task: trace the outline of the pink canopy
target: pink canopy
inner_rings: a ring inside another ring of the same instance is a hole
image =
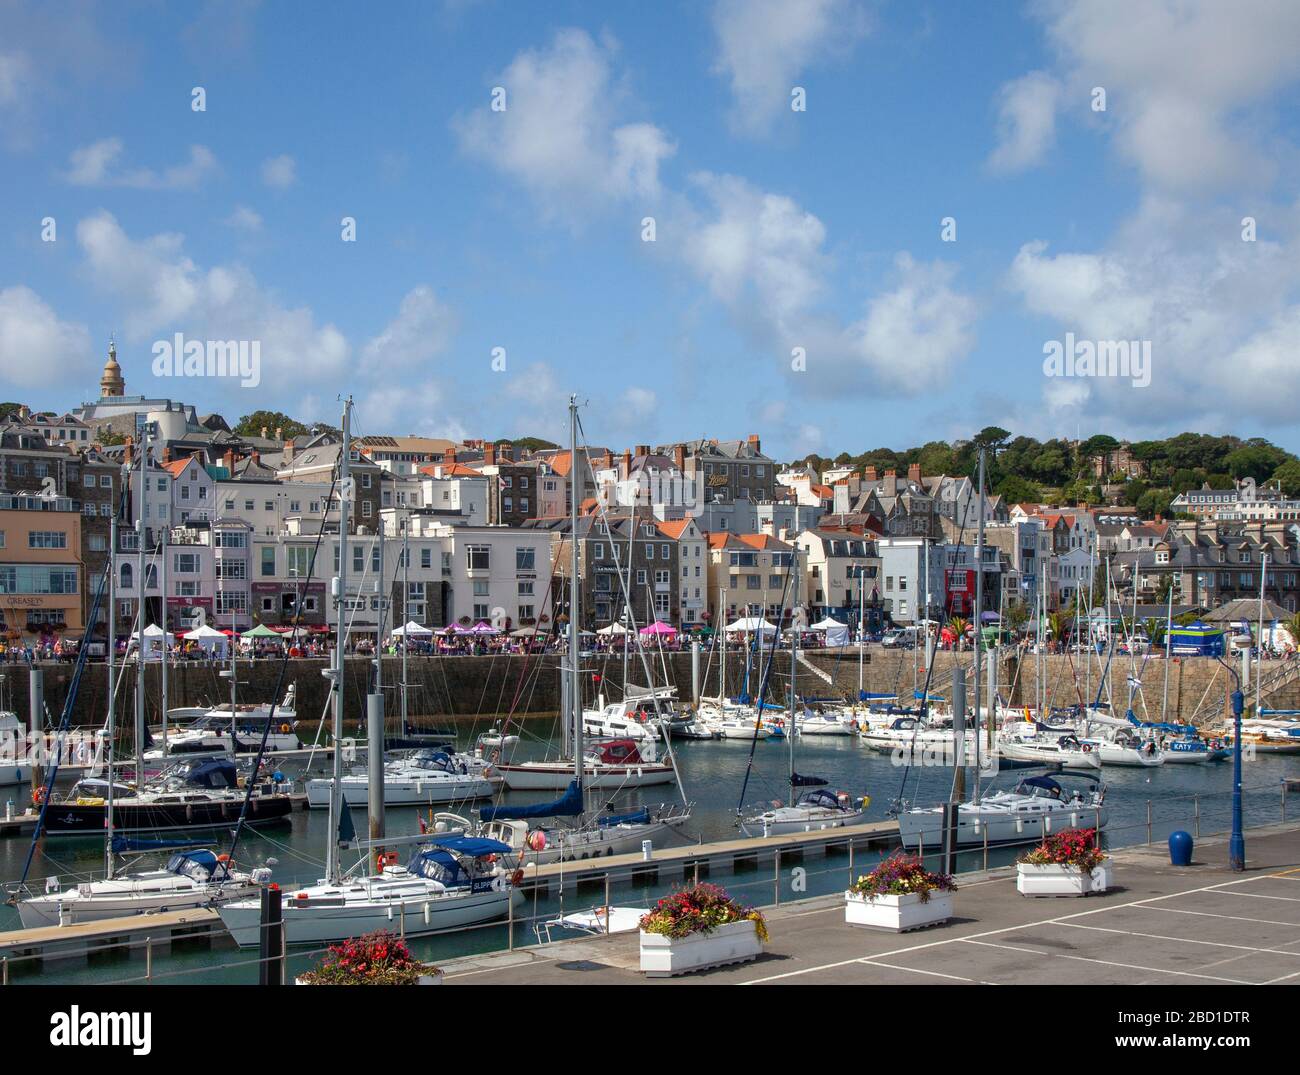
[[[639,633],[642,635],[676,635],[677,629],[665,622],[656,620],[655,622],[641,629]]]

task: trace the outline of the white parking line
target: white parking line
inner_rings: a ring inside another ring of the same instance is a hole
[[[1112,933],[1148,939],[1156,939],[1174,941],[1181,943],[1234,949],[1249,953],[1293,955],[1300,956],[1300,952],[1293,952],[1277,948],[1264,948],[1173,936],[1153,934],[1137,931],[1125,930],[1066,922],[1054,923],[1071,928]]]
[[[1234,921],[1282,926],[1300,930],[1300,923],[1261,919],[1249,917],[1221,914],[1177,908],[1141,906],[1142,910],[1200,916]]]
[[[1254,983],[1247,981],[1180,970],[1173,970],[1136,964],[1130,964],[1052,951],[969,939],[963,938],[969,943],[987,947],[1032,954],[1040,957],[1045,956],[1089,963],[1129,970],[1183,977],[1189,977],[1231,984],[1249,985]]]

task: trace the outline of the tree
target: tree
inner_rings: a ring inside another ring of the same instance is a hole
[[[1281,465],[1271,474],[1271,479],[1280,483],[1283,493],[1288,497],[1295,497],[1300,496],[1300,460],[1291,459]]]
[[[995,491],[1003,497],[1005,501],[1012,504],[1017,503],[1036,503],[1041,500],[1042,492],[1040,488],[1032,482],[1015,474],[1011,474],[1001,480],[997,485]]]
[[[292,439],[309,435],[311,431],[309,427],[278,411],[258,410],[241,418],[232,432],[244,436],[261,436],[264,428],[268,431],[268,436],[274,436],[276,429],[281,430],[283,438]]]
[[[1004,605],[1003,616],[1005,626],[1016,632],[1021,631],[1029,619],[1029,611],[1024,601],[1017,598]]]
[[[23,404],[12,402],[4,402],[0,404],[0,421],[6,420],[12,417],[22,408]]]
[[[1136,505],[1140,515],[1145,518],[1152,518],[1157,515],[1168,516],[1172,497],[1171,491],[1167,489],[1151,489],[1141,496]]]
[[[1010,437],[1009,431],[997,426],[987,426],[974,436],[973,442],[977,447],[981,447],[996,453],[1006,442]]]
[[[498,446],[508,443],[514,447],[524,451],[533,452],[540,450],[550,450],[558,448],[557,444],[544,439],[530,436],[526,436],[515,439],[501,438],[494,442]]]

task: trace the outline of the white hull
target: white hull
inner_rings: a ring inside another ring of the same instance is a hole
[[[1094,744],[1103,766],[1112,766],[1146,768],[1161,766],[1168,760],[1164,752],[1157,750],[1149,752],[1141,748],[1123,746],[1104,741]]]
[[[671,764],[645,763],[631,766],[585,767],[583,783],[584,788],[614,789],[650,786],[673,782],[674,772]],[[495,771],[503,777],[507,788],[511,790],[539,790],[564,791],[575,777],[573,764],[522,763],[495,766]]]
[[[796,726],[799,734],[805,736],[851,736],[854,730],[848,722],[829,720],[806,720],[797,722]]]
[[[410,937],[489,921],[506,916],[512,899],[517,904],[522,902],[522,894],[512,888],[475,893],[460,891],[411,893],[390,899],[344,902],[338,906],[311,905],[301,908],[291,896],[283,901],[283,915],[286,943],[295,945],[334,942],[384,929]],[[260,901],[245,900],[224,904],[217,910],[239,948],[257,947],[259,939]]]
[[[167,892],[81,897],[73,890],[34,898],[19,902],[19,914],[24,929],[84,923],[144,914],[184,910],[205,907],[219,901],[243,899],[255,896],[260,886],[251,883],[242,885],[212,885],[177,889]]]
[[[796,806],[776,809],[741,823],[741,832],[747,837],[760,837],[819,831],[860,824],[865,821],[865,811],[839,811],[819,808],[807,809]]]
[[[1106,807],[1095,808],[1084,805],[1055,807],[1037,815],[1011,814],[1004,810],[990,810],[963,804],[959,810],[958,847],[977,847],[987,843],[1037,843],[1046,835],[1070,828],[1105,827],[1108,819]],[[926,848],[938,848],[943,841],[942,814],[936,809],[905,811],[899,818],[900,837],[904,848],[913,849],[920,845]]]
[[[1100,754],[1094,750],[1079,750],[1063,748],[1054,742],[1031,743],[1004,739],[998,741],[997,748],[999,754],[1007,759],[1045,764],[1058,764],[1070,768],[1101,768]]]
[[[640,850],[644,840],[650,840],[652,844],[689,817],[681,816],[668,821],[659,821],[562,832],[547,832],[557,841],[539,851],[526,849],[518,863],[523,866],[578,861]],[[492,831],[492,822],[483,826],[483,834],[492,838],[503,838]]]
[[[470,775],[458,778],[441,780],[420,778],[404,779],[386,773],[384,781],[384,802],[386,806],[412,806],[439,805],[489,797],[493,794],[492,784],[486,779]],[[343,800],[349,808],[367,807],[369,800],[369,781],[363,777],[344,777],[342,781]],[[329,778],[319,778],[307,781],[306,790],[309,808],[328,808],[333,780]]]

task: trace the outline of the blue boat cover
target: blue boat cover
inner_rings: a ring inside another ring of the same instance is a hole
[[[644,809],[632,813],[605,815],[598,818],[598,825],[605,827],[618,825],[624,823],[647,823],[651,820],[648,810]]]
[[[827,785],[830,782],[826,779],[815,776],[807,776],[796,773],[792,773],[790,779],[791,785],[795,787],[819,787]]]
[[[583,796],[577,781],[573,780],[569,784],[564,795],[560,799],[550,802],[519,806],[485,806],[480,808],[480,817],[482,821],[501,820],[520,820],[534,818],[561,816],[576,816],[583,812]]]
[[[428,841],[431,846],[476,858],[494,854],[508,854],[512,848],[500,841],[481,837],[472,837],[459,834],[448,834],[435,837]]]
[[[867,701],[891,698],[897,697],[895,694],[877,693],[864,691],[858,691],[858,699],[862,701]]]
[[[799,796],[798,802],[803,805],[818,806],[828,808],[839,808],[840,804],[836,793],[829,789],[819,789],[807,792]]]

